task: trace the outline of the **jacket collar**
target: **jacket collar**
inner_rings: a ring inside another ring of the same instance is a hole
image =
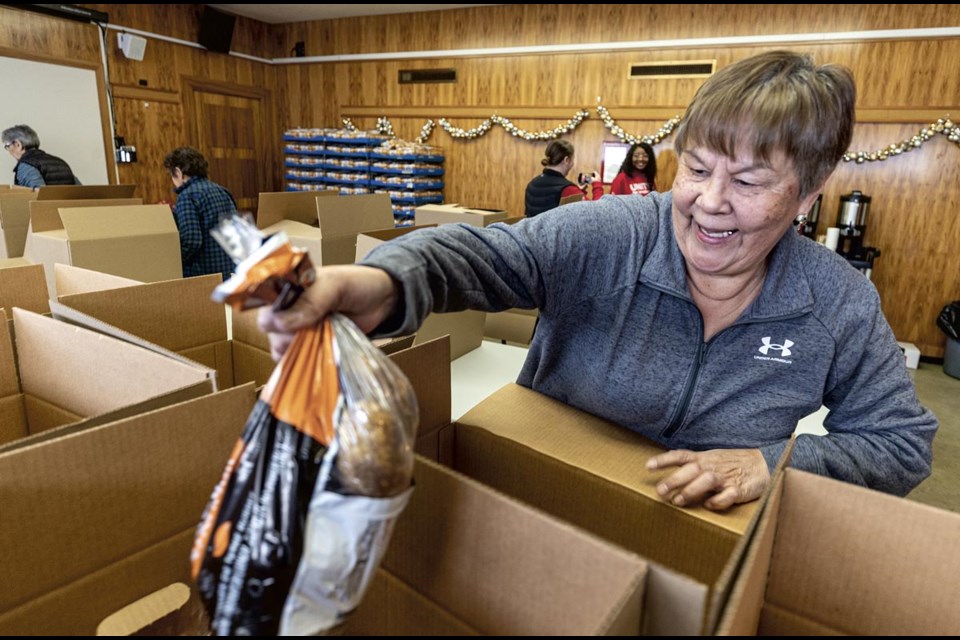
[[[179,194],[190,186],[199,182],[205,178],[191,176],[184,182],[180,186],[173,189],[174,193],[179,195]]]
[[[769,257],[768,271],[760,294],[738,321],[750,320],[754,321],[765,320],[804,313],[813,308],[814,298],[802,261],[798,253],[801,240],[795,229],[791,226],[773,249]],[[686,300],[692,302],[687,283],[685,262],[675,237],[672,218],[672,192],[667,192],[660,198],[658,206],[657,235],[654,246],[640,273],[641,282]]]

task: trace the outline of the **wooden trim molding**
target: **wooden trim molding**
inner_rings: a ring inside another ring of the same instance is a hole
[[[176,92],[150,88],[129,86],[125,85],[113,85],[113,97],[115,98],[140,100],[152,102],[158,102],[180,104],[180,94]]]
[[[441,118],[487,118],[495,114],[506,118],[543,120],[548,119],[569,119],[580,109],[588,110],[592,118],[597,116],[594,105],[543,108],[539,107],[509,107],[407,106],[369,106],[345,105],[340,108],[341,117],[348,117]],[[960,105],[935,109],[859,108],[856,112],[856,122],[861,123],[882,123],[929,124],[940,118],[950,117],[960,121]],[[616,120],[663,121],[684,114],[686,106],[664,107],[619,107],[605,105]]]

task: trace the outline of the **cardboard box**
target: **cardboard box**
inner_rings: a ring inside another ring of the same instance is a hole
[[[357,239],[355,258],[355,262],[359,263],[376,247],[384,243],[420,229],[437,227],[434,223],[429,225],[400,227],[366,231],[358,234]]]
[[[901,351],[904,355],[906,367],[910,369],[917,369],[919,365],[920,355],[921,355],[919,349],[913,343],[897,341]]]
[[[160,347],[215,370],[219,389],[251,381],[260,386],[266,382],[275,365],[271,358],[267,338],[256,327],[256,310],[232,314],[233,337],[229,340],[225,307],[211,300],[211,292],[223,280],[219,274],[151,283],[143,283],[82,269],[58,265],[56,273],[58,291],[82,291],[57,297],[61,306],[54,305],[54,314],[69,320],[83,322],[68,310],[77,311],[140,339],[134,341],[148,348]],[[110,327],[98,328],[112,334]]]
[[[195,364],[187,365],[95,332],[75,327],[22,309],[13,309],[15,341],[10,338],[7,322],[0,322],[0,445],[58,427],[97,418],[105,414],[134,408],[142,412],[144,406],[163,406],[186,396],[195,397],[212,391],[212,372]]]
[[[59,209],[66,207],[89,207],[135,205],[142,205],[142,200],[138,198],[92,198],[90,199],[56,200],[33,200],[28,203],[28,211],[22,214],[22,220],[18,220],[17,225],[22,227],[22,235],[18,232],[16,237],[18,256],[22,256],[24,252],[27,233],[30,227],[31,216],[36,216],[48,222],[38,224],[42,226],[45,225],[50,228],[55,228],[61,224],[59,217]]]
[[[394,222],[390,200],[388,194],[376,194],[332,197],[328,196],[319,196],[314,192],[292,192],[281,194],[261,194],[258,213],[258,226],[267,234],[285,231],[293,244],[306,249],[315,265],[350,264],[355,262],[357,237],[358,233],[371,230],[393,228]],[[312,211],[302,206],[303,196],[313,196],[314,205]],[[292,204],[277,197],[265,198],[269,196],[299,196],[297,203]]]
[[[512,383],[507,385],[460,418],[453,426],[453,435],[441,434],[441,461],[491,487],[634,552],[650,562],[644,618],[644,632],[648,635],[709,633],[716,622],[738,562],[745,549],[760,501],[739,505],[722,514],[699,507],[682,509],[663,502],[655,493],[656,482],[673,471],[646,471],[645,462],[663,449],[634,432]]]
[[[0,233],[2,237],[0,244],[0,259],[14,258],[22,256],[29,223],[29,204],[37,199],[37,193],[31,190],[12,189],[0,193]]]
[[[62,208],[57,216],[32,214],[23,257],[35,263],[44,264],[51,298],[56,296],[54,264],[58,263],[72,265],[146,282],[174,279],[182,277],[179,234],[169,207],[165,205],[142,205],[75,208]]]
[[[0,454],[0,501],[4,506],[4,516],[0,521],[0,561],[7,577],[0,585],[0,633],[7,635],[92,635],[99,621],[112,612],[166,584],[187,580],[189,549],[201,514],[255,401],[252,385],[247,385]]]
[[[249,385],[0,456],[0,498],[5,514],[0,521],[0,559],[7,578],[0,587],[0,634],[91,635],[101,621],[133,602],[178,582],[188,584],[188,558],[195,527],[254,400]],[[419,457],[415,468],[416,490],[396,525],[387,553],[364,600],[348,622],[344,635],[572,634],[637,634],[646,565],[641,559],[513,501],[451,471]]]
[[[483,227],[504,220],[509,216],[505,210],[497,210],[463,207],[457,204],[431,204],[417,207],[415,211],[415,222],[416,226],[437,224],[464,223],[479,227]]]
[[[339,196],[339,190],[324,190],[322,191],[298,192],[260,192],[258,200],[258,208],[257,221],[258,227],[262,229],[283,221],[295,221],[310,226],[318,226],[317,209],[317,198],[324,197]]]
[[[960,627],[960,544],[960,515],[846,483],[788,468],[778,479],[749,548],[718,630],[718,635],[799,635],[934,636],[955,635]]]
[[[38,190],[38,200],[62,200],[120,198],[133,198],[137,186],[133,184],[123,184],[121,185],[45,185]]]
[[[431,313],[425,320],[415,335],[414,344],[421,344],[444,335],[449,335],[451,339],[451,360],[454,360],[479,347],[482,342],[486,313],[481,311],[468,310],[459,312],[445,313]]]
[[[480,346],[483,336],[483,324],[486,313],[478,311],[459,312],[440,314],[433,313],[428,316],[416,334],[414,344],[421,344],[432,340],[443,335],[451,335],[451,358],[455,359]],[[434,227],[435,223],[428,225],[370,231],[359,234],[357,238],[356,253],[356,262],[360,262],[368,253],[381,244],[420,229]]]
[[[0,305],[5,311],[8,319],[12,319],[12,308],[17,307],[41,314],[49,313],[48,291],[43,265],[25,264],[0,268]]]
[[[539,313],[537,309],[510,309],[499,313],[487,313],[484,328],[484,337],[507,343],[513,343],[523,345],[530,345]]]

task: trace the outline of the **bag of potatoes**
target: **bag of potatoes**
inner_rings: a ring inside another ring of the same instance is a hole
[[[415,397],[407,377],[347,318],[334,313],[319,325],[298,333],[266,384],[204,512],[191,553],[192,571],[217,635],[313,635],[329,633],[357,607],[387,547],[395,523],[412,493],[413,445],[419,415]],[[273,235],[269,252],[253,246],[248,259],[297,266],[301,274],[308,273],[300,260],[277,259],[278,255],[295,250]],[[239,263],[237,280],[268,303],[273,294],[263,295],[264,290],[289,291],[290,287],[250,286],[250,274],[258,270]],[[229,300],[236,308],[253,306],[242,295]],[[284,276],[261,270],[260,276],[282,283]],[[227,289],[236,276],[220,286]]]

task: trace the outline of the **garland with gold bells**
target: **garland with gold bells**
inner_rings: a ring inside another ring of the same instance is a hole
[[[416,142],[425,144],[438,123],[450,136],[459,139],[476,139],[486,134],[496,123],[513,136],[529,141],[543,141],[556,139],[576,129],[590,114],[585,110],[579,110],[570,120],[550,130],[531,132],[518,127],[508,119],[494,114],[469,130],[453,126],[446,118],[440,118],[438,122],[428,119],[421,129],[421,133]],[[860,164],[885,160],[918,149],[926,142],[937,135],[944,135],[952,142],[960,146],[960,125],[955,124],[948,115],[922,128],[912,137],[873,151],[849,151],[844,154],[842,161]],[[667,120],[653,135],[637,135],[626,132],[614,119],[601,103],[596,108],[602,122],[612,134],[625,143],[645,142],[654,145],[669,137],[682,120],[679,115]],[[376,132],[395,138],[392,125],[387,117],[378,117]],[[349,118],[343,118],[344,128],[356,132],[356,127]]]

